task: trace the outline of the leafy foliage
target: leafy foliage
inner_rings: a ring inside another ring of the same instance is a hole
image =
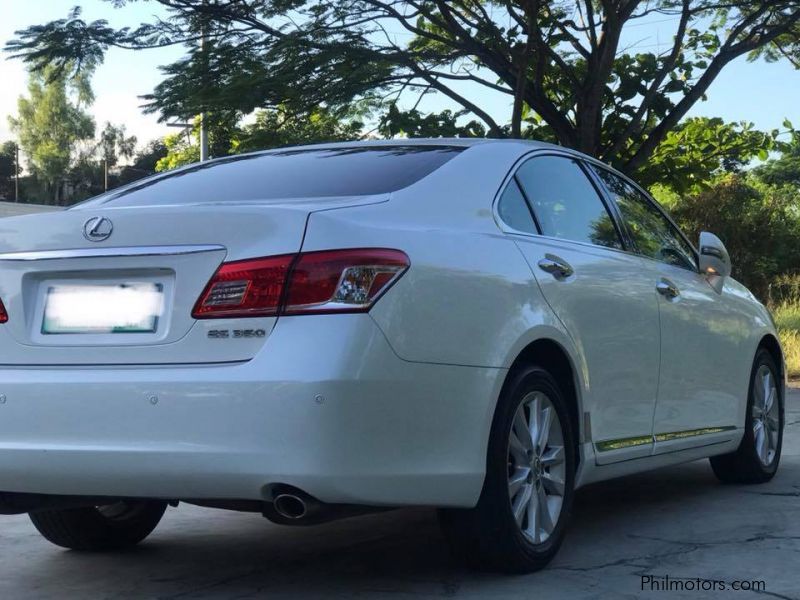
[[[739,57],[793,60],[796,65],[800,47],[800,7],[796,0],[555,0],[264,0],[148,0],[166,8],[171,18],[114,31],[105,21],[84,22],[77,11],[65,19],[24,29],[5,48],[40,69],[49,64],[74,74],[83,65],[97,64],[109,47],[146,48],[188,43],[188,55],[165,68],[166,77],[149,96],[149,109],[167,117],[190,118],[199,113],[249,114],[252,110],[285,108],[300,115],[322,105],[335,112],[356,102],[377,104],[411,95],[441,93],[460,108],[456,112],[425,117],[414,110],[404,113],[391,108],[382,123],[383,131],[417,135],[430,130],[455,130],[460,136],[465,126],[452,121],[462,109],[482,123],[483,133],[493,136],[537,135],[602,158],[631,173],[642,168],[729,63]],[[662,53],[620,47],[624,30],[653,15],[674,18],[674,42]],[[508,122],[498,122],[482,107],[479,98],[487,90],[507,96],[512,109]],[[482,133],[471,122],[463,133]]]
[[[16,172],[16,144],[10,140],[0,145],[0,198],[7,198],[13,196],[13,179]]]
[[[142,148],[134,154],[131,164],[123,166],[119,169],[119,175],[115,178],[112,177],[109,187],[116,187],[115,184],[123,185],[137,180],[155,173],[158,161],[167,156],[168,151],[163,139],[154,139],[149,142]]]
[[[726,123],[720,118],[696,117],[685,121],[668,133],[656,149],[646,165],[641,168],[637,174],[640,183],[646,186],[661,184],[680,194],[701,189],[709,185],[718,174],[739,172],[754,158],[766,159],[770,150],[776,147],[777,131],[766,133],[754,129],[752,123]]]
[[[800,188],[800,132],[793,131],[791,141],[782,146],[783,153],[779,158],[769,161],[763,165],[755,169],[755,172],[761,180],[767,183],[775,185],[791,185]],[[792,130],[792,124],[787,121],[783,124]]]
[[[100,134],[99,147],[102,157],[107,167],[114,167],[118,162],[120,157],[129,158],[133,156],[137,140],[136,136],[126,136],[126,129],[124,125],[116,126],[107,121],[105,126]]]
[[[790,301],[785,301],[773,307],[772,313],[778,328],[786,364],[787,374],[792,378],[800,378],[800,296]]]
[[[164,138],[164,144],[166,148],[166,155],[155,163],[155,171],[158,172],[164,171],[200,161],[199,128],[194,129],[195,144],[187,135],[180,133],[169,135]]]
[[[800,195],[795,188],[768,186],[751,177],[734,174],[724,176],[717,184],[706,190],[683,198],[672,210],[673,215],[693,240],[704,230],[712,231],[723,240],[731,256],[735,275],[760,298],[767,299],[769,283],[781,275],[794,272],[800,274],[800,246],[795,242],[800,236]]]
[[[214,155],[218,156],[293,145],[349,140],[359,138],[364,125],[357,117],[357,113],[337,114],[319,107],[300,114],[291,112],[283,106],[273,110],[261,110],[256,112],[253,122],[242,126],[209,127],[210,146]],[[199,142],[199,118],[194,121],[191,132],[170,135],[165,138],[166,154],[155,165],[156,171],[163,171],[199,161],[200,157]]]
[[[31,72],[28,88],[29,97],[20,97],[18,101],[18,118],[9,118],[13,130],[18,134],[20,146],[27,156],[31,174],[37,177],[53,195],[54,202],[59,203],[63,176],[74,161],[77,141],[90,139],[94,134],[95,125],[92,118],[82,109],[81,102],[91,98],[86,77],[74,79],[69,84],[65,75],[58,75],[51,67],[39,72]]]
[[[235,153],[293,145],[353,140],[360,138],[363,125],[356,114],[337,114],[319,106],[301,114],[292,112],[285,107],[278,107],[277,109],[257,111],[254,122],[241,128],[233,142],[231,150]]]
[[[412,138],[420,137],[425,138],[448,137],[485,137],[487,133],[483,124],[476,120],[471,120],[465,123],[458,122],[469,112],[465,110],[457,111],[445,110],[438,113],[432,113],[425,115],[416,109],[404,111],[399,108],[396,103],[392,103],[380,120],[378,131],[382,136],[390,138],[400,136]]]

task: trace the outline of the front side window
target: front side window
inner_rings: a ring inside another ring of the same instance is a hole
[[[695,252],[660,210],[643,194],[627,181],[604,169],[591,166],[614,197],[621,214],[639,253],[647,257],[669,264],[696,271]]]
[[[618,249],[622,249],[622,244],[614,223],[601,198],[580,166],[572,159],[556,156],[543,156],[530,159],[519,168],[516,177],[521,187],[532,206],[543,235]]]

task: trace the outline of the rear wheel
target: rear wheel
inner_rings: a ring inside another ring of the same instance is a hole
[[[550,374],[538,367],[527,367],[514,374],[500,400],[496,411],[489,442],[486,477],[481,497],[474,509],[446,509],[440,511],[440,521],[453,551],[469,565],[475,568],[513,572],[531,572],[542,568],[553,558],[562,542],[572,503],[575,463],[574,440],[566,404],[558,385]]]
[[[130,547],[142,541],[153,531],[160,521],[168,504],[160,501],[140,500],[127,500],[108,505],[39,511],[30,513],[30,518],[37,530],[50,542],[61,547],[83,551],[110,551]]]
[[[738,449],[732,453],[711,458],[710,462],[715,475],[722,481],[728,483],[762,483],[771,480],[777,470],[781,454],[784,420],[784,407],[778,383],[778,369],[770,353],[761,348],[756,356],[751,375],[746,414],[745,433]]]

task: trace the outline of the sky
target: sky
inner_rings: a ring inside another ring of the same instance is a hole
[[[139,107],[143,102],[138,96],[149,93],[162,78],[158,67],[174,61],[184,53],[179,47],[135,52],[112,48],[93,78],[92,85],[96,98],[89,110],[100,129],[106,121],[125,125],[129,134],[135,134],[142,145],[148,141],[176,131],[158,123],[158,115],[144,115]],[[97,0],[0,0],[0,47],[15,37],[13,32],[33,24],[40,24],[66,16],[77,3],[84,8],[83,16],[87,21],[106,19],[115,27],[131,26],[150,19],[158,7],[150,2],[133,3],[120,9],[114,9],[109,3]],[[27,73],[21,60],[7,60],[7,54],[0,55],[0,143],[13,137],[8,122],[8,115],[16,115],[18,96],[27,94]]]
[[[694,116],[718,116],[728,121],[752,121],[758,129],[769,130],[782,127],[783,120],[787,118],[800,128],[800,73],[784,62],[770,64],[763,61],[752,63],[740,58],[723,70],[710,89],[707,101],[697,103],[690,114]],[[184,53],[178,47],[136,52],[112,49],[94,76],[92,83],[96,98],[91,110],[99,129],[106,121],[125,125],[129,134],[136,135],[141,145],[153,139],[175,131],[158,122],[158,115],[144,115],[140,108],[142,101],[139,96],[150,92],[162,78],[158,67],[174,61]],[[164,16],[152,2],[135,2],[118,9],[101,0],[0,0],[0,47],[14,37],[14,30],[64,17],[74,5],[79,4],[84,8],[83,16],[86,20],[107,19],[112,26],[134,26],[156,14]],[[0,143],[13,137],[6,117],[16,114],[17,98],[26,92],[26,71],[21,61],[0,56]],[[647,22],[640,22],[626,30],[621,46],[650,51],[665,51],[671,41],[675,20],[656,15]],[[500,122],[508,122],[511,110],[510,100],[504,95],[482,93],[480,105]],[[445,108],[456,108],[440,95],[430,95],[419,105],[422,110],[441,110]]]

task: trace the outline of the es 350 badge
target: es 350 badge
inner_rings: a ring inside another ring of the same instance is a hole
[[[220,339],[263,338],[267,335],[264,329],[213,329],[208,331],[207,337],[213,339]]]

